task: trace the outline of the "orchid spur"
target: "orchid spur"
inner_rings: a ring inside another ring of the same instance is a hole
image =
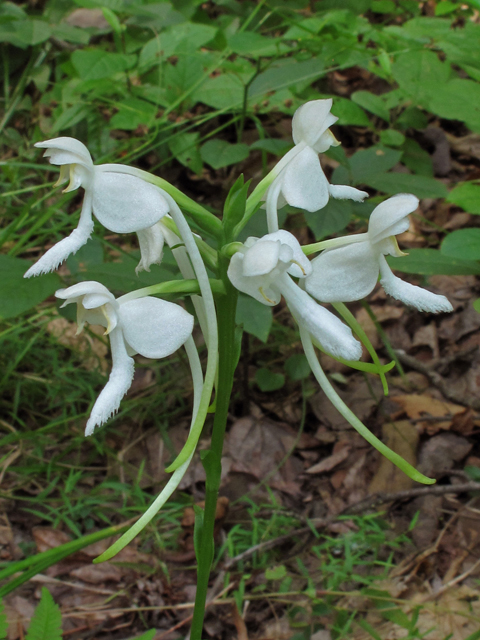
[[[132,384],[134,372],[134,361],[132,356],[138,353],[149,358],[163,358],[172,354],[190,338],[193,328],[193,317],[179,305],[152,297],[129,299],[128,294],[116,299],[104,285],[93,281],[85,281],[57,291],[55,295],[65,301],[62,306],[77,303],[77,315],[78,333],[82,330],[86,322],[106,327],[105,335],[109,335],[112,355],[112,370],[107,383],[94,405],[87,423],[85,435],[90,436],[96,427],[107,421],[118,409],[121,400]]]
[[[244,248],[233,255],[228,270],[228,277],[236,288],[268,306],[279,304],[282,294],[289,308],[299,325],[304,326],[330,355],[350,360],[358,360],[362,352],[360,343],[353,338],[352,331],[330,312],[319,305],[301,288],[289,276],[305,279],[311,272],[311,263],[303,253],[300,245],[292,234],[283,229],[266,235],[259,239],[251,237],[246,240]]]
[[[68,180],[70,181],[64,192],[70,192],[82,186],[85,192],[78,226],[70,235],[53,246],[26,272],[25,277],[35,276],[55,270],[68,256],[74,253],[87,242],[93,231],[92,212],[107,229],[116,233],[124,233],[137,232],[142,256],[137,270],[148,269],[151,264],[160,263],[163,246],[163,236],[161,228],[156,223],[169,212],[169,206],[162,190],[134,174],[135,170],[122,165],[109,164],[95,166],[88,150],[82,142],[68,137],[60,137],[35,144],[35,146],[46,150],[44,156],[49,158],[50,163],[61,167],[57,186]]]
[[[408,215],[418,208],[418,199],[410,194],[399,194],[388,199],[377,206],[372,213],[369,221],[368,232],[331,241],[333,248],[327,248],[316,258],[312,261],[312,270],[305,281],[306,290],[318,300],[324,302],[348,302],[362,299],[374,289],[380,273],[380,282],[386,293],[406,304],[416,307],[418,310],[436,313],[453,311],[452,306],[446,298],[404,281],[394,275],[385,258],[386,254],[398,257],[405,255],[400,250],[395,236],[407,230],[409,226]]]
[[[267,223],[269,232],[278,231],[278,221],[277,210],[286,204],[313,212],[317,211],[326,206],[330,197],[360,201],[368,197],[368,193],[347,185],[332,185],[327,181],[319,160],[318,154],[326,151],[332,146],[336,146],[340,144],[328,128],[339,119],[330,113],[332,103],[332,99],[322,99],[308,102],[298,108],[294,115],[292,125],[292,134],[295,145],[280,161],[273,170],[276,177],[268,189],[266,196]]]

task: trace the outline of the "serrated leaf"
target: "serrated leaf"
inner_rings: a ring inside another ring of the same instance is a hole
[[[202,159],[213,168],[217,169],[240,162],[248,157],[249,153],[249,147],[245,144],[231,144],[224,140],[218,139],[214,139],[208,141],[202,145],[200,152]]]
[[[27,279],[22,277],[32,263],[12,256],[0,255],[0,271],[2,275],[0,282],[0,318],[4,319],[14,317],[30,309],[50,296],[61,286],[61,281],[57,274],[53,273]]]
[[[240,78],[233,74],[229,73],[222,74],[222,75],[207,79],[192,95],[192,100],[201,102],[216,109],[227,109],[237,107],[242,104],[244,96],[244,85]]]
[[[41,598],[32,618],[30,624],[28,631],[26,635],[26,640],[62,640],[61,621],[61,615],[59,607],[54,601],[50,593],[46,587],[42,587],[41,594]]]
[[[441,245],[441,252],[443,255],[464,260],[473,260],[480,261],[480,228],[465,228],[454,231],[446,236]]]
[[[118,112],[110,119],[109,126],[114,129],[131,130],[135,130],[139,125],[151,126],[157,112],[156,106],[149,102],[138,98],[127,98],[118,104]]]
[[[264,343],[267,341],[271,328],[273,319],[271,307],[262,304],[258,301],[251,297],[240,293],[238,299],[236,314],[236,323],[243,326],[244,331],[256,337]]]
[[[84,80],[98,80],[106,78],[110,78],[117,73],[123,72],[133,67],[136,62],[137,56],[115,53],[111,53],[95,49],[85,49],[74,51],[71,56],[71,61],[80,78]]]
[[[480,214],[480,183],[472,181],[470,182],[465,182],[452,189],[448,195],[447,202],[449,202],[457,205],[469,213],[476,214]]]
[[[447,256],[435,249],[410,249],[407,256],[399,258],[387,257],[387,261],[392,269],[402,272],[424,275],[480,275],[480,264],[474,261],[464,260]]]

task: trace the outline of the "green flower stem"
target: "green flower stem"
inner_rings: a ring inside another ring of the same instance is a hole
[[[306,357],[314,375],[328,399],[339,412],[360,435],[391,462],[399,468],[409,477],[417,482],[430,485],[436,481],[422,474],[400,456],[388,447],[373,434],[369,430],[348,407],[343,401],[330,383],[321,366],[316,355],[310,335],[306,329],[300,326],[300,335]]]
[[[378,368],[378,374],[381,380],[385,397],[388,395],[388,385],[386,377],[377,354],[365,331],[355,317],[344,303],[340,302],[338,303],[333,303],[333,307],[342,317],[358,336],[370,355],[373,361]],[[393,368],[394,364],[389,367]]]
[[[193,236],[206,265],[213,270],[218,269],[217,251],[195,234]],[[169,216],[165,216],[161,221],[164,226],[178,236],[180,236],[180,233],[174,221]]]
[[[305,255],[310,255],[326,249],[332,249],[368,240],[368,233],[358,233],[360,234],[330,239],[307,245],[302,246],[302,250]]]
[[[197,295],[201,293],[199,282],[195,279],[188,279],[184,280],[179,280],[167,281],[135,290],[120,297],[123,302],[130,300],[152,295],[182,294],[189,295]],[[222,280],[209,279],[212,292],[219,295],[225,295],[225,290]]]
[[[196,524],[198,537],[197,560],[197,588],[190,640],[201,640],[210,572],[214,555],[214,527],[218,495],[221,477],[221,460],[234,374],[237,362],[235,343],[235,318],[238,294],[229,281],[226,274],[229,260],[220,257],[220,263],[226,294],[217,304],[219,343],[218,386],[216,396],[216,406],[210,448],[203,459],[206,475],[206,497],[203,518],[196,520]]]

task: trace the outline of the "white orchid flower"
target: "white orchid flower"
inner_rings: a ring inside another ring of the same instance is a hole
[[[340,239],[335,239],[336,247],[325,251],[312,261],[312,272],[305,280],[306,290],[320,302],[347,302],[359,300],[368,295],[374,288],[380,275],[380,282],[387,294],[422,311],[437,313],[453,311],[452,306],[446,298],[404,281],[394,275],[385,258],[386,254],[398,257],[406,255],[400,250],[395,236],[407,230],[409,226],[408,215],[417,209],[419,200],[411,194],[399,194],[384,201],[373,210],[369,221],[368,232]]]
[[[93,281],[85,281],[57,291],[55,295],[59,298],[65,300],[63,307],[71,303],[77,303],[77,313],[78,333],[86,322],[100,325],[106,328],[105,335],[109,334],[112,356],[112,370],[107,383],[95,403],[87,423],[85,435],[90,436],[96,427],[104,423],[118,410],[121,400],[132,384],[134,372],[134,361],[132,356],[138,353],[148,358],[163,358],[169,356],[187,341],[193,331],[193,317],[179,305],[152,297],[128,299],[128,295],[116,299],[104,285]]]
[[[60,176],[55,186],[69,180],[69,184],[63,192],[70,192],[81,186],[85,189],[85,194],[78,226],[69,236],[56,244],[26,272],[25,277],[35,276],[55,270],[69,255],[74,253],[87,242],[93,231],[92,212],[107,229],[116,233],[125,233],[136,232],[139,237],[141,259],[137,270],[148,269],[151,264],[160,262],[163,248],[163,237],[158,222],[169,210],[169,205],[161,189],[134,175],[123,165],[108,164],[95,166],[88,150],[82,142],[68,137],[60,137],[48,141],[37,143],[36,147],[46,149],[44,156],[49,158],[50,164],[60,165]]]
[[[327,181],[319,160],[318,154],[326,151],[332,146],[336,146],[340,144],[328,128],[339,119],[330,113],[332,102],[331,98],[307,102],[295,112],[292,124],[294,147],[280,161],[274,170],[278,175],[268,189],[266,199],[268,230],[272,232],[278,230],[278,222],[277,209],[287,204],[313,212],[320,210],[328,203],[330,196],[340,199],[350,199],[362,202],[368,193],[346,185],[332,185]]]
[[[349,360],[358,360],[362,352],[360,343],[354,338],[350,329],[331,313],[319,305],[291,279],[290,275],[303,279],[311,273],[311,263],[303,253],[300,245],[294,236],[285,230],[280,230],[266,235],[261,238],[248,238],[242,250],[233,255],[228,270],[228,276],[233,285],[239,290],[251,296],[263,304],[270,306],[278,304],[283,296],[298,324],[305,327],[308,331],[322,346],[329,354]]]

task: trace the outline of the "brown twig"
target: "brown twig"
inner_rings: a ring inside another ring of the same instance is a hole
[[[224,567],[226,571],[239,562],[250,559],[256,552],[263,552],[279,546],[297,536],[312,533],[312,529],[319,530],[332,524],[341,516],[355,515],[391,502],[427,495],[436,495],[455,494],[473,491],[480,491],[480,482],[469,482],[453,485],[430,486],[397,492],[374,494],[348,507],[340,513],[326,518],[317,518],[310,520],[310,526],[300,528],[271,540],[257,544],[225,562]]]

